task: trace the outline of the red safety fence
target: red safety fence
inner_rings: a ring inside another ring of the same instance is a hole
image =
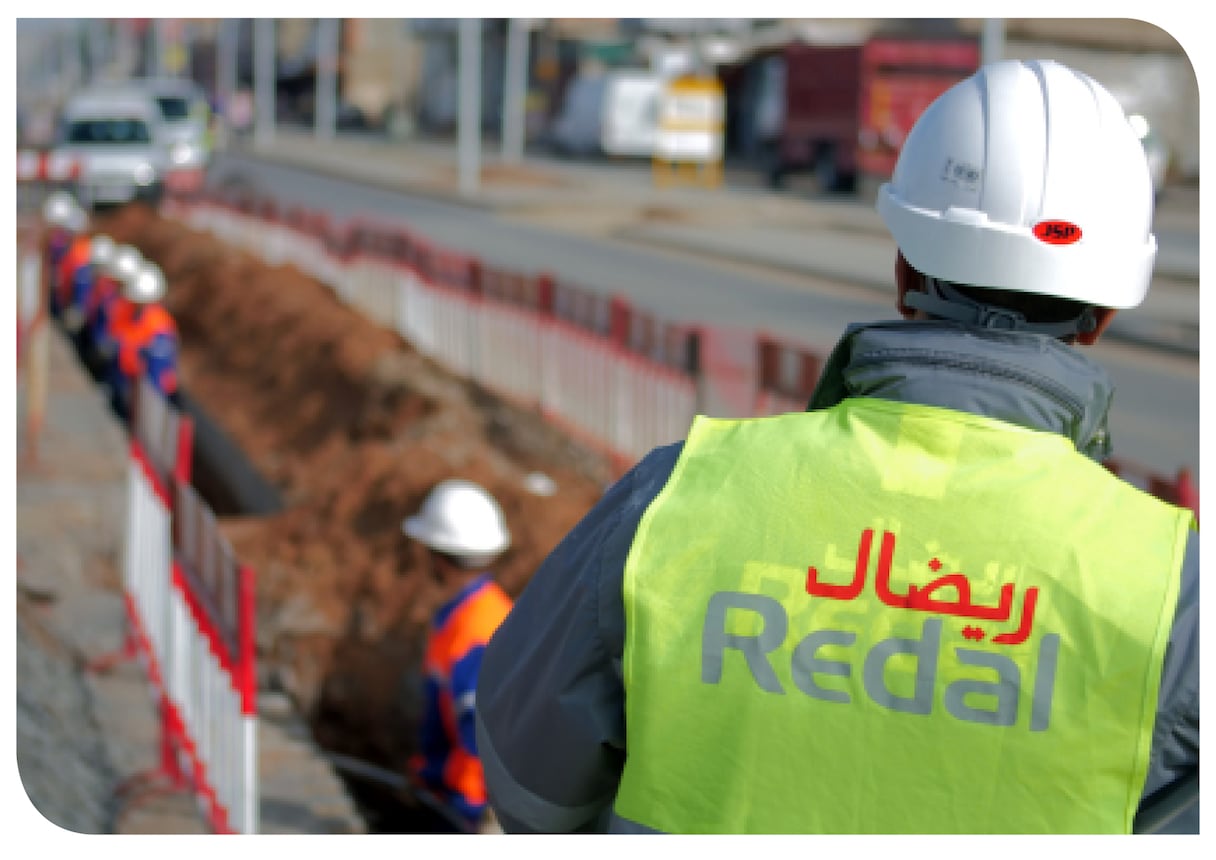
[[[18,149],[16,153],[17,213],[34,213],[39,210],[45,197],[54,190],[74,188],[81,177],[82,167],[77,159],[45,149]]]
[[[254,573],[237,558],[210,509],[192,485],[193,423],[143,379],[135,386],[130,423],[126,519],[123,549],[123,593],[128,629],[123,651],[95,659],[90,668],[101,671],[120,659],[138,658],[150,682],[161,725],[160,761],[155,770],[134,776],[123,792],[149,781],[192,791],[204,817],[214,832],[255,833],[258,826]],[[43,319],[43,253],[40,242],[26,241],[19,266],[18,323]],[[28,411],[41,410],[30,393]]]
[[[188,197],[201,193],[205,185],[206,174],[204,168],[177,168],[166,171],[164,178],[164,185],[167,192],[179,196]]]
[[[754,410],[757,415],[766,415],[805,410],[822,371],[825,358],[819,353],[805,348],[789,345],[765,335],[757,339],[758,382],[757,399]]]
[[[662,320],[622,298],[587,289],[546,272],[526,274],[483,263],[474,255],[447,250],[393,221],[359,219],[336,228],[325,214],[297,208],[281,219],[274,217],[273,202],[251,198],[232,200],[209,194],[171,211],[192,225],[269,259],[268,242],[292,248],[292,259],[370,317],[391,326],[422,353],[507,398],[536,409],[571,434],[609,454],[619,470],[627,467],[655,446],[683,439],[694,414],[741,418],[805,410],[828,354],[761,333]],[[1198,512],[1198,490],[1185,470],[1173,478],[1144,471],[1141,484],[1148,491]],[[1107,463],[1118,474],[1131,477],[1131,467]]]
[[[77,181],[81,174],[81,164],[77,158],[47,150],[17,150],[17,183],[37,182],[64,183]]]
[[[257,782],[254,583],[252,570],[238,561],[208,507],[190,484],[193,424],[144,380],[137,386],[132,413],[124,571],[124,592],[129,629],[126,653],[139,658],[152,685],[161,721],[162,741],[160,765],[152,776],[192,791],[207,822],[218,833],[255,833],[258,825],[258,791]],[[95,669],[111,661],[103,658]]]

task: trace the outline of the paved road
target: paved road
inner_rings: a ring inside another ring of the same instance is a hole
[[[847,323],[892,317],[892,293],[888,285],[892,251],[877,237],[869,208],[837,203],[812,207],[756,191],[740,191],[723,207],[723,192],[685,191],[655,205],[635,168],[626,168],[614,184],[610,167],[559,166],[568,188],[542,186],[514,198],[488,193],[480,205],[467,205],[423,179],[417,165],[378,166],[372,156],[333,161],[322,171],[298,167],[270,153],[237,152],[220,155],[210,175],[211,185],[251,186],[286,203],[326,210],[338,221],[363,214],[400,221],[447,248],[477,253],[484,261],[522,271],[547,270],[587,288],[621,295],[669,319],[751,327],[826,351]],[[1111,420],[1117,455],[1168,474],[1183,466],[1199,471],[1199,365],[1196,354],[1173,354],[1109,340],[1094,353],[1107,366],[1118,389]],[[1198,339],[1198,285],[1172,276],[1197,267],[1198,233],[1185,214],[1169,208],[1158,220],[1169,288],[1154,292],[1154,301],[1172,303],[1161,316],[1182,320],[1178,340]],[[799,255],[815,260],[819,276],[788,264]],[[1130,329],[1154,322],[1133,312],[1120,318]]]

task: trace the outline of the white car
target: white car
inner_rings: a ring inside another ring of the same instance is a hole
[[[161,113],[161,128],[169,148],[171,168],[175,170],[194,169],[205,169],[211,157],[208,129],[210,120],[210,108],[204,91],[198,84],[186,78],[168,77],[134,78],[127,84],[145,91],[154,99]]]
[[[55,153],[75,160],[82,166],[78,188],[82,203],[89,206],[122,204],[137,200],[157,204],[162,196],[169,153],[160,129],[160,112],[154,101],[145,93],[122,88],[100,87],[81,91],[70,98],[62,111]]]
[[[656,74],[643,69],[614,69],[606,72],[582,74],[572,80],[564,96],[562,112],[555,122],[551,134],[551,144],[561,153],[576,156],[606,156],[641,158],[653,157],[658,137],[659,110],[663,89],[662,79]]]
[[[659,75],[643,70],[620,70],[609,74],[603,107],[601,141],[601,147],[607,155],[638,158],[652,158],[658,139],[660,106],[663,94],[663,83]]]

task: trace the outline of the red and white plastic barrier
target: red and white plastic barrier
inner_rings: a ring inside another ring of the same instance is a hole
[[[159,775],[192,790],[209,825],[217,832],[257,833],[258,809],[254,635],[254,586],[252,570],[238,563],[209,510],[189,483],[192,425],[144,380],[137,389],[131,433],[124,582],[130,632],[129,650],[138,655],[154,688],[162,725],[162,751]]]
[[[440,248],[434,245],[428,245],[420,261],[420,274],[434,295],[433,320],[437,357],[452,371],[467,378],[476,378],[474,372],[480,363],[481,346],[477,337],[477,296],[475,292],[475,261],[469,256]],[[501,360],[511,360],[510,356],[503,355]]]
[[[219,832],[256,833],[258,816],[257,721],[254,627],[255,585],[252,569],[240,564],[207,505],[188,482],[175,481],[174,518],[176,539],[171,610],[175,624],[174,660],[165,680],[169,696],[175,701],[185,751],[208,814]]]
[[[609,339],[597,336],[565,320],[553,319],[546,324],[542,335],[541,412],[549,420],[560,425],[577,437],[611,450],[613,439],[612,405],[615,377],[613,373],[616,350]]]
[[[544,317],[538,311],[545,303],[536,286],[536,280],[497,268],[482,266],[480,273],[480,301],[476,310],[474,324],[474,338],[479,345],[474,374],[484,386],[506,398],[533,408],[542,402],[541,377],[545,361],[543,331],[545,327]]]
[[[16,154],[17,212],[30,212],[39,208],[48,193],[57,188],[64,188],[75,184],[81,178],[82,168],[78,160],[67,155],[46,150],[18,149]]]
[[[204,169],[199,167],[175,168],[166,171],[164,177],[164,184],[167,191],[172,194],[186,196],[197,194],[201,192],[205,185],[206,174]]]
[[[54,183],[72,182],[80,178],[82,169],[79,160],[63,153],[41,150],[17,150],[17,183],[39,182]]]
[[[805,411],[823,368],[824,357],[818,353],[799,346],[783,343],[763,334],[757,340],[757,379],[756,402],[753,410],[755,415],[767,415]]]
[[[255,227],[261,235],[261,248],[263,260],[271,265],[280,265],[289,262],[288,252],[290,228],[280,219],[277,207],[267,203],[259,218]]]
[[[402,300],[402,270],[398,262],[402,246],[407,240],[399,230],[369,222],[358,222],[349,229],[349,243],[346,279],[348,286],[348,300],[368,317],[383,326],[393,328],[399,316],[398,306]]]

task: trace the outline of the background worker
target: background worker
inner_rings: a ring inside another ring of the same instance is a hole
[[[91,235],[83,230],[74,234],[53,273],[52,288],[52,307],[56,316],[61,318],[63,309],[68,302],[76,274],[88,265],[91,254]]]
[[[78,267],[71,276],[71,281],[63,299],[60,314],[64,327],[71,336],[82,358],[87,352],[85,322],[86,312],[90,299],[90,295],[102,271],[112,260],[117,246],[112,238],[102,233],[89,237],[89,258],[86,264]]]
[[[157,392],[176,406],[180,406],[178,395],[178,369],[179,339],[177,327],[172,317],[161,303],[166,295],[166,280],[160,268],[150,261],[145,261],[136,275],[127,281],[113,312],[112,329],[117,349],[117,356],[110,379],[112,403],[122,420],[130,421],[134,391],[140,380],[146,378]]]
[[[72,195],[64,191],[57,191],[49,194],[42,208],[43,221],[46,227],[44,238],[44,261],[48,290],[48,306],[52,316],[58,318],[60,307],[59,285],[61,265],[73,244],[77,244],[77,256],[87,256],[87,238],[84,234],[88,226],[88,215]]]
[[[403,521],[403,532],[426,547],[429,571],[439,590],[439,608],[433,615],[425,653],[426,685],[424,710],[419,739],[419,753],[409,761],[410,779],[455,813],[468,831],[492,831],[495,826],[487,807],[483,773],[476,746],[474,716],[477,680],[486,643],[510,610],[511,600],[487,571],[510,545],[510,534],[498,502],[482,487],[464,479],[450,479],[437,484],[426,497],[419,512]]]
[[[89,293],[85,305],[85,324],[87,348],[86,364],[96,378],[108,384],[113,365],[117,358],[117,344],[113,327],[113,317],[116,307],[122,306],[124,313],[128,308],[120,300],[125,285],[139,274],[144,262],[142,254],[134,246],[123,244],[116,247],[108,262],[99,267],[96,281]]]
[[[806,412],[738,422],[697,417],[686,441],[654,450],[617,483],[543,563],[486,649],[478,695],[478,742],[492,805],[507,832],[1086,833],[1198,829],[1198,539],[1190,512],[1163,502],[1108,473],[1110,380],[1078,347],[1095,344],[1117,311],[1142,302],[1153,271],[1152,190],[1144,153],[1116,101],[1094,80],[1048,60],[989,64],[945,93],[917,120],[877,206],[896,243],[897,320],[850,326],[831,354]]]
[[[44,236],[46,252],[45,261],[52,269],[58,262],[74,234],[84,229],[87,223],[87,215],[77,201],[70,193],[61,190],[50,193],[42,205],[42,218],[46,229]]]
[[[31,319],[24,319],[20,306],[16,318],[17,364],[21,365],[25,351],[25,336],[41,325],[44,314],[56,319],[58,315],[57,300],[55,294],[55,272],[59,262],[75,234],[87,228],[88,217],[73,196],[65,191],[58,190],[49,194],[43,203],[41,211],[42,229],[39,236],[39,247],[42,264],[38,287],[38,306]]]

